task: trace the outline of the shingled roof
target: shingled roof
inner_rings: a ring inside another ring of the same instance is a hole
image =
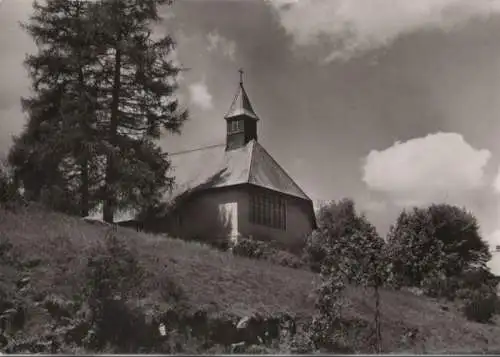
[[[286,172],[257,141],[253,140],[244,146],[234,150],[226,151],[224,144],[173,154],[169,156],[172,166],[171,175],[175,176],[175,187],[171,195],[177,196],[187,191],[205,190],[211,188],[225,187],[248,183],[306,200],[311,200],[291,178]]]
[[[215,145],[187,151],[173,153],[168,156],[171,163],[171,170],[168,175],[176,177],[173,189],[165,197],[165,202],[170,202],[183,195],[215,188],[228,187],[243,184],[250,184],[268,189],[301,199],[312,202],[310,198],[306,195],[287,173],[257,141],[252,140],[243,147],[229,151],[225,151],[225,144]],[[114,222],[119,222],[131,220],[135,217],[135,212],[116,212]],[[102,214],[99,208],[96,213],[86,219],[101,220]]]
[[[226,119],[240,116],[245,115],[254,119],[259,121],[259,119],[252,106],[245,90],[242,83],[240,83],[239,89],[234,98],[232,102],[229,110],[225,116]]]
[[[173,189],[163,198],[167,204],[190,195],[194,192],[199,192],[211,189],[245,184],[249,184],[275,191],[304,200],[310,203],[313,220],[315,225],[314,213],[312,201],[300,188],[286,172],[257,141],[256,128],[254,128],[255,132],[245,136],[246,144],[228,147],[227,143],[176,153],[170,154],[171,168],[170,175],[175,177],[175,183]],[[225,117],[229,121],[233,119],[249,118],[254,125],[259,119],[252,106],[243,85],[243,70],[239,70],[240,80],[238,90]],[[121,222],[134,219],[134,212],[129,212],[121,214],[117,213],[114,222]],[[97,218],[102,215],[99,211],[90,218]],[[244,128],[248,128],[245,123]]]

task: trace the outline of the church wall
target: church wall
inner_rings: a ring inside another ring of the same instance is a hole
[[[291,249],[303,246],[306,237],[312,230],[312,223],[303,201],[283,195],[286,200],[286,230],[250,223],[250,195],[252,191],[244,186],[235,187],[222,189],[200,195],[186,203],[180,208],[177,218],[169,231],[172,236],[181,238],[205,240],[226,240],[240,236],[266,241],[274,241],[281,245]]]
[[[251,236],[255,239],[266,241],[272,240],[283,246],[293,249],[293,248],[302,247],[305,241],[305,237],[312,232],[312,224],[305,208],[301,201],[282,195],[287,199],[286,208],[286,230],[279,229],[257,224],[251,223],[250,218],[250,195],[252,191],[244,192],[245,199],[240,203],[239,210],[239,230],[241,235],[246,236]]]
[[[178,213],[178,218],[176,223],[172,230],[172,235],[184,238],[194,238],[202,240],[222,240],[231,237],[237,236],[239,231],[238,211],[244,198],[238,190],[218,190],[213,192],[202,194],[191,200],[181,207]]]

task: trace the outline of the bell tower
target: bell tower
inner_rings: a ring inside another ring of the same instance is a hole
[[[227,123],[226,144],[226,151],[236,149],[244,146],[252,140],[257,140],[257,123],[259,119],[253,109],[243,85],[243,71],[241,68],[239,71],[240,76],[239,87],[228,112],[224,117]]]

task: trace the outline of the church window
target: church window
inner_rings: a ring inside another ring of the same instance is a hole
[[[283,198],[275,194],[264,194],[260,193],[251,195],[250,202],[249,218],[251,223],[262,225],[277,229],[286,230],[286,203]]]

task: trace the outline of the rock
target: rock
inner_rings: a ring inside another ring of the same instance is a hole
[[[163,338],[163,336],[166,336],[166,328],[165,324],[161,323],[160,322],[159,329],[160,334]]]
[[[238,342],[240,343],[235,343],[231,344],[231,353],[243,353],[245,350],[245,342]]]
[[[59,320],[66,317],[67,318],[71,316],[73,308],[73,303],[59,296],[55,295],[50,295],[45,298],[42,304],[48,313],[54,318]]]
[[[236,327],[239,330],[248,328],[250,322],[252,318],[253,317],[245,316],[239,321]]]
[[[296,329],[295,319],[289,315],[284,313],[263,317],[257,314],[255,315],[242,317],[236,327],[240,340],[245,342],[248,344],[258,344],[256,345],[268,344],[275,340],[287,337],[291,337],[295,335]]]
[[[23,277],[17,281],[16,285],[18,289],[21,289],[27,286],[30,282],[30,277]]]
[[[407,287],[409,288],[405,288],[405,290],[417,296],[423,296],[424,294],[424,290],[420,288],[416,287]]]

